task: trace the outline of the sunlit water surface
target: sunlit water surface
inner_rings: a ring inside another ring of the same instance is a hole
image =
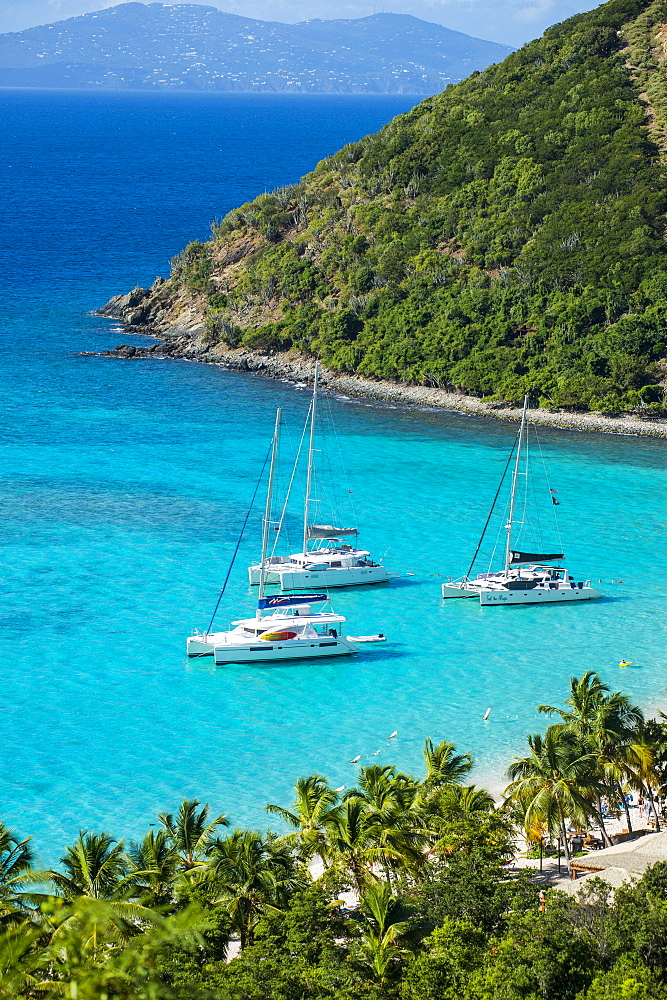
[[[410,107],[411,98],[210,98],[4,92],[2,103],[3,246],[0,495],[3,548],[0,713],[2,819],[23,834],[33,834],[44,859],[52,860],[81,827],[137,838],[160,810],[175,809],[183,796],[198,796],[239,824],[266,825],[265,802],[288,803],[294,778],[318,770],[336,786],[355,781],[354,757],[419,771],[424,737],[452,739],[477,759],[476,781],[498,785],[508,760],[523,749],[525,734],[543,723],[534,706],[562,699],[570,675],[593,669],[646,705],[659,704],[667,681],[665,576],[667,468],[665,442],[544,430],[541,436],[568,561],[578,579],[602,580],[605,600],[580,606],[481,609],[474,601],[441,602],[438,584],[466,568],[515,434],[512,426],[444,412],[399,408],[330,396],[324,406],[339,435],[328,439],[339,495],[353,506],[365,543],[402,577],[388,586],[335,592],[335,608],[348,617],[350,633],[385,632],[390,641],[353,658],[307,663],[219,668],[184,656],[184,639],[192,627],[207,625],[269,442],[276,406],[283,406],[285,433],[279,480],[284,483],[308,403],[306,388],[185,362],[109,360],[78,355],[120,342],[111,324],[87,314],[111,295],[168,272],[168,259],[191,238],[205,238],[209,221],[261,190],[294,181],[321,157]],[[251,519],[220,613],[220,624],[253,609],[244,567],[258,556],[260,506]]]

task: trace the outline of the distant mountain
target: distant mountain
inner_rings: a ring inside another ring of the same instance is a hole
[[[18,32],[0,35],[0,86],[60,88],[323,93],[435,93],[447,85],[506,57],[511,47],[482,40],[407,15],[380,14],[353,20],[312,20],[293,25],[256,20],[222,12],[216,8],[190,4],[176,5],[125,3],[113,8]]]

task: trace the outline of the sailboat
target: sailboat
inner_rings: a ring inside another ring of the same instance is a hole
[[[329,599],[327,594],[302,594],[287,596],[277,595],[265,596],[265,575],[263,571],[260,575],[258,604],[254,616],[232,621],[230,630],[211,632],[212,621],[205,633],[194,632],[186,641],[186,652],[189,657],[213,655],[216,665],[231,663],[263,663],[283,660],[308,659],[353,654],[359,652],[352,642],[341,634],[341,628],[346,619],[332,611],[312,611],[312,605],[324,605]],[[281,413],[278,408],[273,439],[262,538],[262,564],[266,558],[274,476],[278,447]]]
[[[512,479],[506,535],[504,566],[501,571],[479,574],[472,580],[467,574],[463,579],[442,584],[442,595],[445,599],[478,597],[481,605],[486,606],[572,602],[602,598],[602,594],[590,585],[590,580],[577,581],[563,565],[549,565],[564,559],[563,552],[529,552],[515,549],[513,538],[516,524],[523,524],[523,519],[519,522],[516,515],[517,488],[520,476],[528,476],[527,454],[522,472],[522,457],[527,451],[527,414],[530,398],[525,395],[520,429],[516,443],[516,455]],[[493,504],[470,568],[474,562],[493,510]],[[506,470],[511,462],[511,452]],[[494,503],[500,491],[501,481]]]
[[[248,568],[249,584],[258,585],[263,572],[266,583],[279,584],[282,591],[300,590],[304,588],[328,588],[363,585],[387,582],[391,576],[384,566],[372,559],[369,551],[347,543],[344,539],[358,535],[357,527],[339,527],[329,524],[310,524],[310,517],[312,501],[313,465],[319,374],[319,363],[316,362],[312,400],[310,410],[310,427],[303,523],[303,537],[302,550],[287,557],[273,555],[263,556],[259,563]]]

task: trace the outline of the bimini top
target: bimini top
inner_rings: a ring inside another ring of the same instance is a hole
[[[257,635],[283,627],[300,631],[309,625],[326,625],[346,622],[346,618],[333,612],[325,612],[317,613],[311,612],[308,605],[299,610],[276,612],[260,618],[254,617],[232,621],[234,627],[241,627]]]
[[[538,563],[564,559],[564,553],[535,553],[529,552],[511,551],[510,565],[514,565],[522,563]]]
[[[358,535],[358,529],[354,528],[338,528],[332,525],[310,525],[308,529],[308,539],[322,539],[335,538],[352,535]]]

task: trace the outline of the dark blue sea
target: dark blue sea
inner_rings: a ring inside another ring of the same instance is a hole
[[[1,571],[0,819],[23,835],[32,834],[44,860],[51,861],[81,827],[138,837],[159,810],[175,810],[183,796],[198,796],[239,824],[266,825],[265,802],[288,804],[294,779],[317,769],[338,786],[355,780],[354,756],[419,770],[424,737],[453,739],[478,759],[477,781],[500,781],[504,765],[540,720],[534,705],[559,700],[571,675],[592,668],[648,705],[660,701],[667,680],[665,578],[667,465],[664,441],[544,431],[542,449],[560,500],[559,523],[570,565],[579,577],[601,580],[606,600],[584,606],[499,609],[439,600],[440,580],[464,572],[506,459],[515,428],[449,413],[384,406],[333,396],[325,403],[335,424],[363,541],[403,578],[389,586],[336,593],[335,608],[348,616],[351,633],[385,632],[391,641],[346,661],[221,669],[183,656],[186,634],[208,621],[265,453],[277,404],[284,408],[286,441],[296,441],[308,403],[306,388],[186,362],[114,360],[82,356],[128,339],[90,312],[114,295],[169,273],[169,261],[189,240],[207,238],[210,222],[256,194],[295,181],[325,155],[375,129],[417,101],[408,97],[191,96],[1,91],[0,502]],[[252,516],[222,609],[223,621],[251,612],[254,595],[246,585],[245,567],[258,556],[259,510]]]

